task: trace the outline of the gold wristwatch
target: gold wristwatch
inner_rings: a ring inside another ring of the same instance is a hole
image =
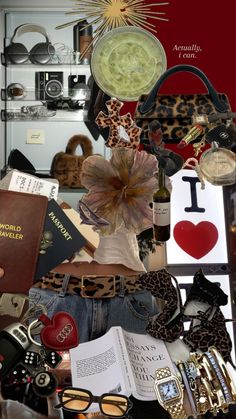
[[[168,411],[173,419],[187,419],[188,417],[184,409],[183,402],[184,395],[183,388],[180,381],[177,376],[174,375],[168,367],[164,368],[160,368],[156,370],[156,376],[154,384],[154,388],[158,401],[163,408]]]

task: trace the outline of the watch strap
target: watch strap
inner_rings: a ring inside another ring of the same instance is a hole
[[[165,408],[170,414],[172,419],[188,419],[188,415],[186,413],[184,408],[183,403],[179,402],[176,402],[175,404],[165,407]]]
[[[172,418],[173,419],[185,419],[189,418],[185,411],[182,401],[177,401],[174,403],[169,405],[163,404],[164,409],[166,409],[170,414]],[[158,381],[164,379],[171,377],[176,377],[174,378],[179,379],[175,376],[174,376],[169,367],[165,367],[163,368],[158,368],[156,371],[156,378]]]
[[[157,380],[164,379],[162,378],[167,378],[172,376],[172,373],[169,367],[164,367],[166,368],[158,368],[156,371],[156,376]]]

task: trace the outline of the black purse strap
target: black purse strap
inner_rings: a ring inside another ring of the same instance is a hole
[[[220,100],[219,96],[217,92],[203,71],[196,67],[191,65],[177,65],[170,68],[165,72],[161,76],[147,97],[143,104],[138,109],[140,113],[145,113],[151,110],[155,103],[155,99],[164,81],[170,76],[176,73],[181,72],[189,72],[194,74],[200,78],[205,85],[208,91],[212,101],[215,107],[218,112],[224,112],[228,110],[227,104],[224,101]]]

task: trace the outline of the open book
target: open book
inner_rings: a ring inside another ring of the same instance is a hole
[[[153,387],[155,376],[155,369],[168,366],[174,374],[175,372],[173,364],[164,342],[147,335],[132,333],[126,331],[120,327],[112,327],[106,334],[99,338],[92,341],[80,344],[79,346],[70,350],[72,378],[72,382],[73,386],[90,390],[95,395],[100,395],[107,392],[118,393],[130,396],[131,394],[138,399],[143,400],[156,400],[156,398]]]

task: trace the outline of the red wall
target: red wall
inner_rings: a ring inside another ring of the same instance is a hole
[[[235,80],[236,74],[234,60],[235,62],[235,35],[236,17],[234,0],[215,1],[211,0],[169,0],[169,5],[163,6],[155,6],[152,10],[165,11],[167,16],[170,20],[167,22],[152,20],[157,26],[157,31],[156,35],[164,46],[167,57],[167,66],[170,67],[177,64],[190,64],[198,67],[204,71],[218,92],[222,92],[227,93],[231,103],[232,109],[236,112],[236,93]],[[164,83],[162,93],[200,93],[205,92],[205,87],[196,76],[185,73],[176,75]],[[191,45],[196,44],[200,46],[202,51],[197,53],[195,58],[179,58],[178,52],[172,50],[176,44],[179,45]],[[126,103],[122,110],[133,112],[136,102],[131,103]],[[154,0],[146,0],[146,3],[154,3]]]

